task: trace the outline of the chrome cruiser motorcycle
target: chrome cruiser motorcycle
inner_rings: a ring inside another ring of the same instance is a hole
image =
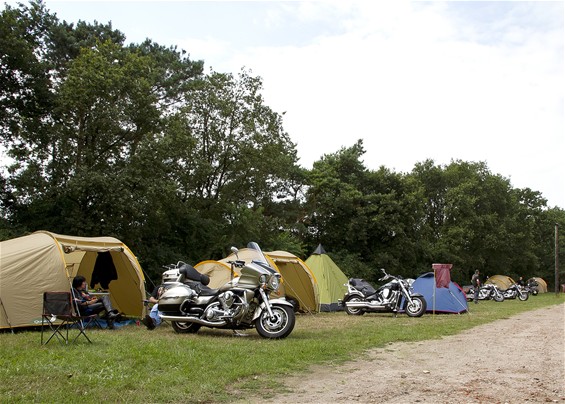
[[[231,247],[238,259],[230,262],[232,269],[239,268],[241,275],[217,289],[212,289],[206,286],[209,282],[209,276],[200,273],[188,264],[180,263],[178,280],[165,289],[158,302],[162,320],[170,321],[174,330],[179,333],[195,333],[203,326],[214,328],[240,330],[255,328],[261,337],[273,339],[286,338],[292,331],[295,324],[295,316],[292,304],[283,298],[271,299],[269,294],[278,290],[282,276],[270,266],[257,243],[251,242],[247,247],[256,250],[258,259],[247,263],[237,257],[237,248]]]
[[[485,284],[479,288],[479,293],[478,300],[494,300],[497,302],[503,302],[505,299],[503,292],[494,284]],[[474,298],[474,289],[472,286],[467,293],[467,300],[472,301]]]
[[[420,317],[425,313],[427,305],[425,299],[421,294],[415,293],[413,289],[406,280],[399,276],[394,276],[386,273],[385,269],[381,269],[384,275],[379,281],[392,280],[388,283],[375,290],[372,285],[362,279],[351,278],[346,285],[348,290],[343,299],[337,302],[344,306],[346,313],[350,315],[362,315],[367,312],[392,312],[396,316],[399,311],[405,311],[408,316],[413,317]]]
[[[525,287],[522,287],[518,284],[514,284],[509,287],[509,288],[502,292],[503,295],[505,299],[513,299],[517,298],[521,301],[526,301],[529,297],[529,293]]]

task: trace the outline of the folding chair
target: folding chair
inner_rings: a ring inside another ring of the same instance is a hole
[[[46,345],[55,336],[61,344],[69,344],[69,329],[77,328],[78,333],[71,342],[76,341],[81,334],[91,343],[93,343],[86,334],[85,330],[92,321],[96,321],[96,315],[84,316],[77,315],[73,309],[73,302],[71,292],[44,292],[43,297],[42,325],[41,336],[41,344]],[[43,342],[44,338],[43,335],[46,330],[45,324],[49,326],[49,330],[51,334],[47,340]]]

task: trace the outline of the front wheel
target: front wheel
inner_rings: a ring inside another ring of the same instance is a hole
[[[493,299],[497,302],[503,302],[505,299],[502,293],[496,293],[493,295]]]
[[[194,323],[190,322],[180,322],[174,321],[170,324],[172,324],[172,328],[178,333],[197,333],[200,328],[201,328],[201,324]]]
[[[407,302],[406,310],[406,314],[411,317],[419,317],[423,315],[425,313],[426,309],[426,302],[424,298],[419,296],[413,296],[412,298],[412,302]]]
[[[519,293],[518,294],[518,298],[520,301],[524,301],[528,300],[529,296],[529,293],[525,292],[521,292]]]
[[[257,331],[262,338],[281,339],[287,337],[292,331],[295,325],[295,315],[294,311],[291,307],[275,305],[271,307],[271,309],[273,315],[271,318],[267,310],[263,310],[261,314],[256,320],[255,324]]]

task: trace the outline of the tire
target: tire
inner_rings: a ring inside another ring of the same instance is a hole
[[[273,314],[273,318],[270,318],[267,310],[263,310],[260,316],[256,319],[255,324],[257,331],[261,337],[272,339],[281,339],[287,337],[292,331],[295,325],[295,320],[296,320],[294,311],[291,307],[279,305],[275,305],[270,308]]]
[[[493,299],[497,302],[503,302],[505,299],[503,295],[501,294],[503,293],[496,293],[493,295]]]
[[[521,301],[527,301],[529,297],[529,293],[527,292],[522,292],[518,293],[518,299]]]
[[[418,296],[412,296],[412,303],[408,302],[406,306],[406,314],[410,317],[421,317],[425,313],[427,306],[426,300],[422,297]]]
[[[173,321],[171,324],[175,332],[180,333],[197,333],[200,328],[201,328],[201,324],[194,323],[190,322],[181,322]]]
[[[362,315],[366,312],[362,309],[355,308],[351,308],[346,305],[347,302],[361,302],[364,300],[360,297],[355,295],[351,296],[350,296],[345,300],[344,305],[345,310],[348,315]]]

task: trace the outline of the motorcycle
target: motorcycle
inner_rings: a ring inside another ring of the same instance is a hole
[[[504,301],[504,295],[496,285],[492,284],[485,284],[479,288],[479,295],[478,300],[488,300],[492,299],[496,301],[496,302],[500,302]],[[474,300],[475,288],[471,287],[468,292],[466,296],[468,301]]]
[[[408,316],[413,317],[420,317],[425,313],[427,304],[425,299],[421,294],[415,293],[413,289],[406,280],[399,276],[390,275],[386,273],[385,269],[381,269],[384,275],[378,282],[392,279],[392,281],[375,290],[372,285],[362,279],[351,278],[346,285],[348,290],[343,299],[338,302],[345,310],[348,315],[362,315],[367,312],[391,312],[396,316],[399,311],[405,311]]]
[[[536,296],[539,292],[537,287],[539,286],[538,282],[532,279],[528,281],[525,287],[525,290],[530,294]]]
[[[526,301],[529,297],[529,293],[522,287],[518,284],[514,284],[511,286],[503,292],[503,295],[505,299],[513,299],[517,298],[521,301]]]
[[[281,282],[281,275],[271,267],[257,243],[251,242],[247,247],[255,250],[259,258],[248,263],[239,259],[237,255],[238,249],[234,247],[231,248],[237,259],[229,262],[232,267],[232,274],[235,267],[240,270],[241,275],[217,289],[208,288],[209,276],[200,273],[193,267],[185,263],[179,263],[179,278],[163,292],[158,302],[161,318],[171,322],[172,328],[178,333],[196,333],[203,326],[213,328],[239,330],[255,328],[262,338],[281,339],[287,337],[292,331],[295,325],[295,315],[293,305],[283,298],[270,299],[269,295],[278,290]]]

